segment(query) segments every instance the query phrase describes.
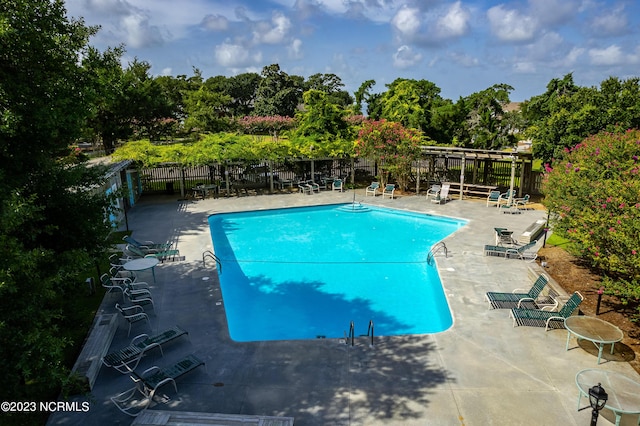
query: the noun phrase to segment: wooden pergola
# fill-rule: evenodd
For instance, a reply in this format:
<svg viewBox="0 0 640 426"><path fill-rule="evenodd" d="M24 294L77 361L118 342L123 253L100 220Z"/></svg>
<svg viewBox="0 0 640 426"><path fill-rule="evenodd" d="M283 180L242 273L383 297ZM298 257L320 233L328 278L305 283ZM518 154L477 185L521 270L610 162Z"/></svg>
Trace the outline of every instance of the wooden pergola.
<svg viewBox="0 0 640 426"><path fill-rule="evenodd" d="M502 161L506 160L511 161L510 192L513 193L517 163L521 161L522 165L520 172L520 182L526 182L527 178L524 165L528 163L532 164L533 158L531 153L519 152L515 149L508 151L487 150L452 147L422 146L421 148L423 157L428 158L435 162L438 159L444 159L445 161L451 158L459 159L461 164L459 181L460 188L464 188L465 184L476 184L478 175L479 162L484 161L485 167L493 161L491 160ZM471 182L465 182L465 174L466 166L469 161L473 161L474 165L473 170L473 174ZM418 172L417 181L417 192L419 192L420 182L420 175ZM518 187L519 196L522 196L523 184ZM463 197L463 191L461 190L459 195L461 200Z"/></svg>

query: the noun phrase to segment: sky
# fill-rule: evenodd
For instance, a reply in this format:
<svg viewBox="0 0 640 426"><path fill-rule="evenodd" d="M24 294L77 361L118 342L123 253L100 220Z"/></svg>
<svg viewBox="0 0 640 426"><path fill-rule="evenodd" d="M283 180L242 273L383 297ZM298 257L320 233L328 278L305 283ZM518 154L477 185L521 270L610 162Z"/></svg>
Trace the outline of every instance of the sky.
<svg viewBox="0 0 640 426"><path fill-rule="evenodd" d="M376 80L371 93L385 92L386 85L399 78L431 81L441 89L441 96L454 101L498 84L508 84L514 88L510 95L511 101L523 101L544 93L550 80L572 73L575 85L595 87L611 76L623 79L640 76L640 3L635 0L524 0L520 1L368 0L66 0L68 17L83 18L86 25L98 25L102 28L89 42L100 50L121 45L125 46L124 65L135 58L150 63L152 75L193 76L196 68L207 78L220 75L231 76L247 72L260 73L265 66L277 63L286 74L308 77L317 73L337 74L352 95L366 80Z"/></svg>

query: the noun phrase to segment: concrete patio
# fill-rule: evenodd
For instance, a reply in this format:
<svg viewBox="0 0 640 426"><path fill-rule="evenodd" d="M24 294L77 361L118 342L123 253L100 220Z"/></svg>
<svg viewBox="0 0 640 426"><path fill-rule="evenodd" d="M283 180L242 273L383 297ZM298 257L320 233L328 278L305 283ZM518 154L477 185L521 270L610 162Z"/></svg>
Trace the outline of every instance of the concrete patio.
<svg viewBox="0 0 640 426"><path fill-rule="evenodd" d="M508 227L518 235L535 220L547 217L543 210L529 210L519 214L504 214L480 200L454 200L442 205L430 203L424 196L406 196L395 199L366 197L363 189L356 191L355 200L377 205L467 219L470 223L446 239L448 258L440 251L435 258L455 322L449 330L436 334L376 338L373 348L365 338L357 339L353 348L340 339L238 343L229 339L223 302L214 262L203 263L202 252L213 249L207 222L208 215L224 212L346 202L354 200L354 191L301 195L296 193L197 200L177 200L178 196L146 197L128 213L128 225L138 240L173 241L185 260L160 264L155 271L157 282L153 283L150 271L140 277L151 283L156 312L150 311L152 333L178 324L189 332L189 338L166 344L163 358L159 351L150 351L137 368L141 371L153 365L166 366L192 352L206 362L206 369L199 368L177 380L178 394L170 384L159 392L164 397L149 409L158 410L294 417L296 425L587 425L591 419L591 409L577 411L578 391L574 380L577 372L590 367L621 372L640 381L638 375L628 363L609 361L596 366L596 357L579 347L565 352L566 331L529 327L513 327L507 310L491 310L483 298L485 291L507 291L531 285L531 276L541 272L536 264L483 255L483 244L493 243L494 227ZM58 412L50 417L48 425L130 425L134 419L118 411L109 398L132 386L131 378L103 366L91 394L73 398L78 401L90 401L89 412ZM128 344L127 327L121 322L110 349L120 349ZM114 313L114 304L122 299L119 293L108 294L100 310ZM131 335L151 332L145 324L134 325ZM611 413L602 413L601 424L612 418ZM625 424L634 424L637 419L623 418Z"/></svg>

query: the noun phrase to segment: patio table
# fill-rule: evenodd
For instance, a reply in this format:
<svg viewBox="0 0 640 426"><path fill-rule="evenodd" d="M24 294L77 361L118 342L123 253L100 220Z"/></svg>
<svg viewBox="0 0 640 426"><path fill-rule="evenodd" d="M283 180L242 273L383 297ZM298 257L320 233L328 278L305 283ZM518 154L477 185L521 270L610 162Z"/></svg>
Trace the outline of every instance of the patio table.
<svg viewBox="0 0 640 426"><path fill-rule="evenodd" d="M614 413L616 420L615 425L619 426L623 414L638 415L637 424L640 425L640 383L637 382L622 374L617 372L598 369L586 369L577 373L576 378L576 384L579 390L578 405L578 411L581 410L580 403L583 396L588 397L590 388L600 383L609 396L604 407L610 410Z"/></svg>
<svg viewBox="0 0 640 426"><path fill-rule="evenodd" d="M145 257L131 260L127 262L123 265L123 269L130 271L141 271L151 269L154 281L154 283L156 282L155 271L155 267L159 263L159 259L155 257Z"/></svg>
<svg viewBox="0 0 640 426"><path fill-rule="evenodd" d="M623 332L616 326L600 319L593 317L581 315L576 315L565 319L565 327L568 333L567 335L566 350L569 350L569 343L571 335L575 335L578 339L582 339L590 341L598 348L598 353L597 364L599 364L602 356L603 349L606 344L611 344L611 354L614 354L614 347L615 343L621 341L623 337Z"/></svg>

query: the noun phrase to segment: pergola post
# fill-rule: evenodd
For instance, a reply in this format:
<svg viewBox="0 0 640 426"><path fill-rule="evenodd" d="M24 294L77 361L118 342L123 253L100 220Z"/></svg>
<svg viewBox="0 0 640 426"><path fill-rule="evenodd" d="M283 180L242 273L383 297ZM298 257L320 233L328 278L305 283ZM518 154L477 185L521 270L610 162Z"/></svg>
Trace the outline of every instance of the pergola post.
<svg viewBox="0 0 640 426"><path fill-rule="evenodd" d="M466 156L463 154L461 158L461 162L460 181L460 188L459 199L463 201L463 196L464 182L465 176L466 160Z"/></svg>

